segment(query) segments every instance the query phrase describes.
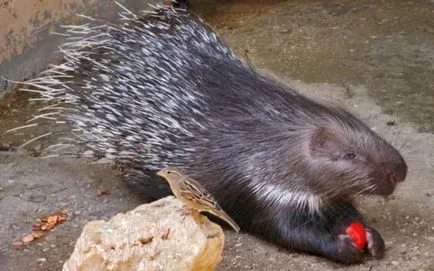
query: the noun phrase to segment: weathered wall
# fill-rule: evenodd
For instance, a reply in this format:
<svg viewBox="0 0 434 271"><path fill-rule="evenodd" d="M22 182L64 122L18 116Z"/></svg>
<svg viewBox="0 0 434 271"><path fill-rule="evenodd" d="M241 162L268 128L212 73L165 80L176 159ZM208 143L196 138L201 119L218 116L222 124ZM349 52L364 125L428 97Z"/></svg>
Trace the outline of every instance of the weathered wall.
<svg viewBox="0 0 434 271"><path fill-rule="evenodd" d="M58 45L66 38L59 35L53 35L52 32L63 32L59 25L71 23L79 23L83 19L74 15L81 13L92 16L100 16L114 20L117 16L119 9L113 0L4 0L0 0L0 76L13 80L22 80L29 77L43 70L49 64L59 60ZM148 4L162 3L162 0L118 0L118 2L130 9L136 11L149 9ZM14 84L7 83L4 79L0 79L0 97L8 90L14 87Z"/></svg>

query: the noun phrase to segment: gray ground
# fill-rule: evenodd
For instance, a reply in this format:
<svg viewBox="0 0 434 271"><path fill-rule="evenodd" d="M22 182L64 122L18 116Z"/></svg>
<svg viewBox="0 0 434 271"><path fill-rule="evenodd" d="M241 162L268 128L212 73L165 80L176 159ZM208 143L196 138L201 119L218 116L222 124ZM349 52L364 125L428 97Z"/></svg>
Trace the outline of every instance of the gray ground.
<svg viewBox="0 0 434 271"><path fill-rule="evenodd" d="M197 7L211 23L236 50L259 68L275 74L304 93L315 98L336 101L343 104L363 119L383 136L399 145L409 165L409 174L406 182L401 185L393 196L386 199L378 198L360 199L360 207L370 223L377 228L386 240L387 250L386 259L379 261L367 260L363 264L351 267L343 267L318 257L284 251L247 234L236 235L228 230L223 262L219 270L434 270L434 148L434 100L434 5L428 1L328 1L310 3L299 1L269 1L223 2L216 6L210 1ZM83 225L90 220L108 218L118 212L129 210L141 203L140 199L132 195L108 166L91 164L84 160L71 158L44 160L34 157L41 145L35 145L23 152L9 151L0 152L0 256L0 270L58 270L71 252ZM35 218L64 207L71 211L68 220L42 239L18 250L13 249L12 243L29 232ZM0 135L7 129L21 124L34 110L33 105L23 102L23 95L12 95L0 102ZM0 143L18 144L28 139L29 135L0 136ZM99 189L109 189L110 194L102 197L95 196Z"/></svg>

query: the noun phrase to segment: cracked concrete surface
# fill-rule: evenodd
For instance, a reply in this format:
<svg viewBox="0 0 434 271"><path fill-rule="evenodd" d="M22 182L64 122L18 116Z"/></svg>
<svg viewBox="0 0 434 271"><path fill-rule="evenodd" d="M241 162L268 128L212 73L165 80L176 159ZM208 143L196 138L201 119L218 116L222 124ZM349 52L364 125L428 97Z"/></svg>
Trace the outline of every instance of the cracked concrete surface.
<svg viewBox="0 0 434 271"><path fill-rule="evenodd" d="M318 257L283 250L247 234L236 234L226 229L227 239L222 262L218 270L434 270L434 142L433 127L434 66L434 5L428 1L321 1L316 2L292 1L253 1L194 1L194 8L203 15L233 48L257 67L278 76L310 97L339 102L364 120L377 132L400 147L409 166L409 176L392 197L386 199L374 197L360 198L358 204L367 219L383 236L386 241L387 250L385 259L377 261L367 258L363 264L345 267ZM132 194L107 165L91 164L89 160L68 158L43 160L35 156L42 146L37 144L19 152L14 150L0 152L0 251L1 270L58 270L71 252L83 225L92 219L106 219L119 212L127 211L142 203L141 199ZM25 102L27 95L13 93L0 102L0 143L10 143L15 147L38 132L4 135L3 131L22 124L35 110L35 104ZM12 243L30 232L34 219L63 207L70 209L68 220L42 239L18 250L13 249ZM109 189L108 196L96 197L97 190Z"/></svg>

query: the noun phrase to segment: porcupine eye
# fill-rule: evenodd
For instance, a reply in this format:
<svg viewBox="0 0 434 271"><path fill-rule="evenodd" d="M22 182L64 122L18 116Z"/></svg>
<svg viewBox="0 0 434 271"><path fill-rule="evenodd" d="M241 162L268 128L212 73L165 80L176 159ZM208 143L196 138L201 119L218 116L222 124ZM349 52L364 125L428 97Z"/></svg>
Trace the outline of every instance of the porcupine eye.
<svg viewBox="0 0 434 271"><path fill-rule="evenodd" d="M351 152L347 153L346 153L344 157L347 159L355 159L357 157L355 153Z"/></svg>

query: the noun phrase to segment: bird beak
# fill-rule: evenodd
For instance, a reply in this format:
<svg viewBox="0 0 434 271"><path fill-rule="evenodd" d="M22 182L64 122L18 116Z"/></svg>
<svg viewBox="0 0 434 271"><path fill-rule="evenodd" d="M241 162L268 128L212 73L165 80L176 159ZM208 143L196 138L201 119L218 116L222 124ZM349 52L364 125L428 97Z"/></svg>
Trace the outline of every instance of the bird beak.
<svg viewBox="0 0 434 271"><path fill-rule="evenodd" d="M164 177L163 172L162 170L159 171L155 174L162 177Z"/></svg>

